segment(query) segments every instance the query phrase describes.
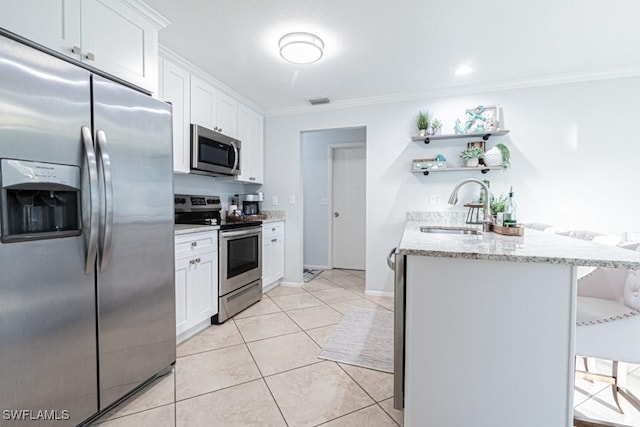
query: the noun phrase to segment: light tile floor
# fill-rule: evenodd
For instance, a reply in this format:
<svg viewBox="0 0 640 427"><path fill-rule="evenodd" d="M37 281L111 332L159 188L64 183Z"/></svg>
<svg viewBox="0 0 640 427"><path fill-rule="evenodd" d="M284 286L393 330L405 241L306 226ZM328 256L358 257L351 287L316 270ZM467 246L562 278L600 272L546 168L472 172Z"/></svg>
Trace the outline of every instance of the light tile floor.
<svg viewBox="0 0 640 427"><path fill-rule="evenodd" d="M301 288L279 286L267 293L261 301L221 325L211 326L178 347L178 357L174 371L128 402L96 421L101 427L148 426L198 427L203 426L366 426L402 426L402 411L393 410L393 387L391 374L317 359L322 345L351 306L393 311L393 298L365 296L364 272L329 269ZM640 413L621 397L624 413L620 414L616 409L609 385L577 379L575 391L575 409L577 414L629 426L640 426ZM634 364L629 379L629 388L640 398L640 369ZM596 371L607 372L611 363L596 360Z"/></svg>

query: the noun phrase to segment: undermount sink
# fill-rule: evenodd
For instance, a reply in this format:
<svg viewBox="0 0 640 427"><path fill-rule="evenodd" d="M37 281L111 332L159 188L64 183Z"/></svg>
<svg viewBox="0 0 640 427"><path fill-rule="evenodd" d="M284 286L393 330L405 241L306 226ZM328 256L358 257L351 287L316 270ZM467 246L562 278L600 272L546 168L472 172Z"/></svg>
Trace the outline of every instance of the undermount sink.
<svg viewBox="0 0 640 427"><path fill-rule="evenodd" d="M421 226L420 231L425 233L446 234L452 234L475 235L480 235L484 234L480 230L467 227L457 227L435 226Z"/></svg>

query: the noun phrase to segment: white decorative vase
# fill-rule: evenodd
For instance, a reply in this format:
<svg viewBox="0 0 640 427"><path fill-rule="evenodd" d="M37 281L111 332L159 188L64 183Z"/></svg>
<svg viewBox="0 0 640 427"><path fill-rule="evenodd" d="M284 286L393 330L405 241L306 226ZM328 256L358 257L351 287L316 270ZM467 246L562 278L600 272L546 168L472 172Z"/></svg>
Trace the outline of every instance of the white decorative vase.
<svg viewBox="0 0 640 427"><path fill-rule="evenodd" d="M499 166L503 164L502 152L496 147L494 147L484 153L484 161L485 165L490 167L493 166Z"/></svg>
<svg viewBox="0 0 640 427"><path fill-rule="evenodd" d="M466 167L477 167L479 164L479 159L477 158L473 158L471 159L467 159L466 162Z"/></svg>

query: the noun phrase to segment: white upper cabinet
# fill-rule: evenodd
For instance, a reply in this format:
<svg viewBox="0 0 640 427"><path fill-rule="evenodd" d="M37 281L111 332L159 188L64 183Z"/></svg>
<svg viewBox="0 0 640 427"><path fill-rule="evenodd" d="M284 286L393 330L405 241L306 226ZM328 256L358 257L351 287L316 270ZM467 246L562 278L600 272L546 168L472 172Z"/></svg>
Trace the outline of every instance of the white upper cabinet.
<svg viewBox="0 0 640 427"><path fill-rule="evenodd" d="M218 90L213 86L195 76L191 76L191 122L235 138L238 138L238 102Z"/></svg>
<svg viewBox="0 0 640 427"><path fill-rule="evenodd" d="M35 42L144 89L154 93L158 91L158 30L169 23L143 3L137 0L0 0L0 6L3 12L0 16L0 25L10 31Z"/></svg>
<svg viewBox="0 0 640 427"><path fill-rule="evenodd" d="M241 174L236 177L237 181L259 184L263 182L263 116L240 103L238 109L238 137L242 143L240 164Z"/></svg>
<svg viewBox="0 0 640 427"><path fill-rule="evenodd" d="M59 52L79 60L81 59L81 47L80 0L0 0L0 26L7 30ZM72 53L75 46L76 53Z"/></svg>
<svg viewBox="0 0 640 427"><path fill-rule="evenodd" d="M258 184L262 184L264 174L263 157L264 119L262 115L239 101L240 96L234 97L226 94L232 91L222 85L216 85L216 81L203 74L187 61L165 48L161 48L160 75L160 87L159 98L173 104L173 113L174 173L190 173L190 124L196 124L241 140L240 161L241 175L234 177L235 181Z"/></svg>
<svg viewBox="0 0 640 427"><path fill-rule="evenodd" d="M190 77L189 73L166 59L162 59L160 63L161 76L160 83L160 91L159 95L161 99L172 104L173 113L172 117L173 123L173 140L174 172L181 173L189 173L190 169Z"/></svg>
<svg viewBox="0 0 640 427"><path fill-rule="evenodd" d="M217 92L215 88L197 77L191 75L191 122L203 126L212 130L217 130Z"/></svg>

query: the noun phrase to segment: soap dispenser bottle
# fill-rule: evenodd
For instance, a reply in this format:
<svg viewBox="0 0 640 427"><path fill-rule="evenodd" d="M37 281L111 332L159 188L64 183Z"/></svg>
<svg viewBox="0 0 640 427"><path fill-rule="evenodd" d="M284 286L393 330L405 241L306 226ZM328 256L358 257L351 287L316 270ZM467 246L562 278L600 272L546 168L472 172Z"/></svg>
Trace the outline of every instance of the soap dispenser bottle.
<svg viewBox="0 0 640 427"><path fill-rule="evenodd" d="M516 224L516 203L514 198L513 187L511 187L509 192L509 196L505 204L503 219L503 226L512 226Z"/></svg>

